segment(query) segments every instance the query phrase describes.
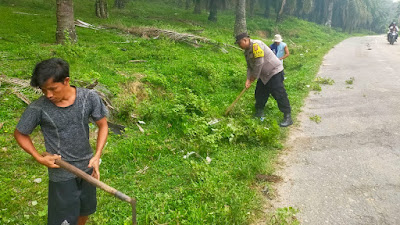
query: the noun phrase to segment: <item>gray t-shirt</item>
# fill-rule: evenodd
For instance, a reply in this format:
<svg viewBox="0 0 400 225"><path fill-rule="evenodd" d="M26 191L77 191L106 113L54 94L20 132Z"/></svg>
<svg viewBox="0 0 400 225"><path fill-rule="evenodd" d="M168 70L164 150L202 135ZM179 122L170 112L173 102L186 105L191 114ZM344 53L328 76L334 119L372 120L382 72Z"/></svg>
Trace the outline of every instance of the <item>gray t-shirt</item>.
<svg viewBox="0 0 400 225"><path fill-rule="evenodd" d="M33 102L29 105L21 117L16 129L23 134L30 135L36 126L40 125L44 137L45 143L46 151L52 154L57 154L61 155L62 159L87 172L91 170L88 166L89 161L93 155L93 150L89 142L89 117L96 121L104 118L107 114L107 110L98 94L93 90L80 88L76 88L76 98L74 103L67 107L58 107L44 96ZM74 178L76 176L63 169L59 169L49 168L49 179L54 182L63 181Z"/></svg>

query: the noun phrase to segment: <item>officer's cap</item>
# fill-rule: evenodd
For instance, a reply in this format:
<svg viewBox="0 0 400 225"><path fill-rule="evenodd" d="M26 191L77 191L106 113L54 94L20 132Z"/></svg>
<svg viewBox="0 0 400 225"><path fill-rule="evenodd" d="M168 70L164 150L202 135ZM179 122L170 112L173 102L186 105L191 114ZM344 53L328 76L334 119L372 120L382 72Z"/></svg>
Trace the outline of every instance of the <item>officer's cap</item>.
<svg viewBox="0 0 400 225"><path fill-rule="evenodd" d="M248 38L250 36L246 33L242 33L240 34L235 37L236 39L235 44L238 44L240 40L244 38Z"/></svg>

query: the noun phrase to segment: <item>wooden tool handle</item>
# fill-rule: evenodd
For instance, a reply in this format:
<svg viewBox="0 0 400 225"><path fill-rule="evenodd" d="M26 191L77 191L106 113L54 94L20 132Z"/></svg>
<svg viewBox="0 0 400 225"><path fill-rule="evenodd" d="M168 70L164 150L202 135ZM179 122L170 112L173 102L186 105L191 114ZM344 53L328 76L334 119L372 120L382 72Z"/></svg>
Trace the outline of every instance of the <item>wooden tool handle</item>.
<svg viewBox="0 0 400 225"><path fill-rule="evenodd" d="M237 102L245 92L248 88L245 87L234 101L227 109L224 115L226 116L232 109Z"/></svg>
<svg viewBox="0 0 400 225"><path fill-rule="evenodd" d="M132 207L132 220L134 225L136 224L136 199L130 197L110 186L98 180L85 172L74 166L60 159L55 161L55 164L59 165L62 168L68 171L85 180L95 186L109 193L122 200L130 203Z"/></svg>

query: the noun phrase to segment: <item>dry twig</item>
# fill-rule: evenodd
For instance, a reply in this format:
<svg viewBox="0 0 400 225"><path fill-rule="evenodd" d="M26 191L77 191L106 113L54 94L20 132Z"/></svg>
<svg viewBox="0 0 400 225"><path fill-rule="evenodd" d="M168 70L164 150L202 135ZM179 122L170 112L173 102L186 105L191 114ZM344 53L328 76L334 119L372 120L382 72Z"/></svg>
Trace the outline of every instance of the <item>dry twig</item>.
<svg viewBox="0 0 400 225"><path fill-rule="evenodd" d="M41 93L41 91L39 89L31 87L30 85L30 81L29 80L25 80L16 78L12 78L5 75L0 75L0 81L2 81L9 84L17 86L24 88L32 88L37 94Z"/></svg>
<svg viewBox="0 0 400 225"><path fill-rule="evenodd" d="M183 42L191 45L195 47L201 47L200 43L210 44L219 47L223 46L228 47L234 48L240 50L242 50L235 46L223 43L218 42L204 37L187 33L181 33L173 31L149 27L133 27L129 28L118 26L105 26L105 28L115 29L123 31L136 36L147 37L151 37L155 38L162 35L167 37L174 41Z"/></svg>
<svg viewBox="0 0 400 225"><path fill-rule="evenodd" d="M24 102L29 105L31 102L25 95L16 88L12 88L14 89L12 90L15 95Z"/></svg>
<svg viewBox="0 0 400 225"><path fill-rule="evenodd" d="M144 129L137 123L136 124L138 127L140 131L140 132L144 133Z"/></svg>
<svg viewBox="0 0 400 225"><path fill-rule="evenodd" d="M135 63L140 63L147 62L147 60L131 60L128 62Z"/></svg>
<svg viewBox="0 0 400 225"><path fill-rule="evenodd" d="M102 29L102 27L92 25L92 24L87 23L80 20L75 20L75 26L86 28L97 30Z"/></svg>

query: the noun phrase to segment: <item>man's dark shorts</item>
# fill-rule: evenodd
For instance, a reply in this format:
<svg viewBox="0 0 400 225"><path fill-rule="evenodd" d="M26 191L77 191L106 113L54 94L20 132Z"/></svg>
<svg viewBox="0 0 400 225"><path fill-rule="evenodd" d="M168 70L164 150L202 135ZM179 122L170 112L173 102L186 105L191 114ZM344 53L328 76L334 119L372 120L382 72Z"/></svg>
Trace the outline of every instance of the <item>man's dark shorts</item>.
<svg viewBox="0 0 400 225"><path fill-rule="evenodd" d="M55 182L49 181L48 206L48 225L55 225L68 224L73 225L77 224L78 218L80 216L87 216L95 212L97 203L96 194L96 187L92 185L86 181L80 178L75 178L67 181Z"/></svg>

